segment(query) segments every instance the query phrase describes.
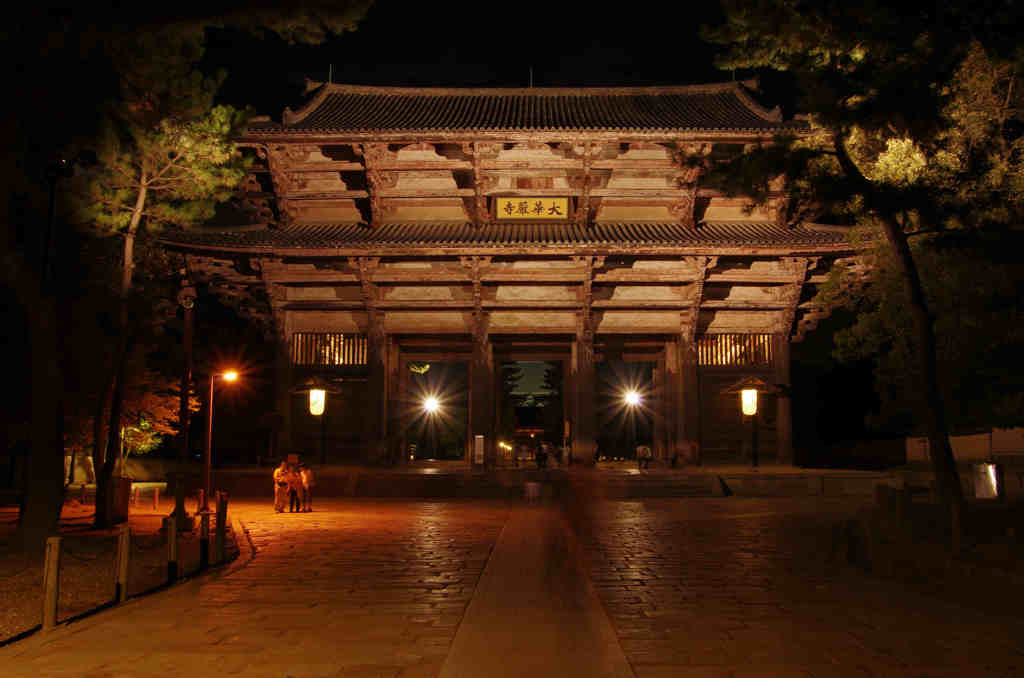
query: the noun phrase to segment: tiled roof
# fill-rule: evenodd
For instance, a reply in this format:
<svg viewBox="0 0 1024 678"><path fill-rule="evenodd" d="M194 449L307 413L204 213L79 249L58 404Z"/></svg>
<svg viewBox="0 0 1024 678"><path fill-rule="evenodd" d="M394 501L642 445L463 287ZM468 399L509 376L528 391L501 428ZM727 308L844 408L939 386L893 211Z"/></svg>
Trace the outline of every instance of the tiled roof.
<svg viewBox="0 0 1024 678"><path fill-rule="evenodd" d="M783 121L778 110L768 111L757 103L740 82L715 85L650 88L557 88L495 89L386 88L325 84L296 112L286 109L282 124L260 121L249 126L250 135L310 134L367 134L389 132L612 131L673 132L717 131L736 132L798 131L808 129L805 120Z"/></svg>
<svg viewBox="0 0 1024 678"><path fill-rule="evenodd" d="M560 248L603 247L630 249L649 247L820 247L834 249L847 245L846 234L841 231L779 226L771 222L710 222L694 228L672 223L600 223L587 227L574 224L530 223L503 224L493 223L478 228L468 223L420 223L384 224L373 228L360 224L320 224L236 231L167 231L161 238L168 244L215 249L247 250L374 249L422 247L441 248L485 248L490 249L536 247Z"/></svg>

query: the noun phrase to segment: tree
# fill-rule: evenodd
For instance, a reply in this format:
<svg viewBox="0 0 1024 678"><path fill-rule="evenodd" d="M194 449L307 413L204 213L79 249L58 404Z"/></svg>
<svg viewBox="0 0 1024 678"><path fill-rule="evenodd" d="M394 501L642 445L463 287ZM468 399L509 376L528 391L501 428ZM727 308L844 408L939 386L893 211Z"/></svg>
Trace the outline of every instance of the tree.
<svg viewBox="0 0 1024 678"><path fill-rule="evenodd" d="M285 9L234 3L179 3L161 14L146 4L97 3L81 14L44 3L17 12L0 30L11 57L10 97L20 104L7 108L2 120L4 172L11 180L3 196L7 226L0 250L5 285L12 290L23 313L32 349L26 381L31 393L30 468L26 474L25 499L19 521L20 539L27 548L41 549L46 534L56 525L62 494L64 372L68 370L61 345L68 288L58 284L44 285L39 244L47 219L47 167L55 168L55 178L68 169L76 148L92 148L100 127L121 145L133 139L124 126L108 123L131 121L142 129L168 136L197 132L189 123L202 119L202 107L193 106L218 78L201 75L196 67L207 28L237 26L253 32L276 32L293 43L315 44L329 34L352 30L370 3L359 0L321 1ZM165 126L158 115L170 103L189 114L169 117ZM74 258L57 237L56 250L62 261ZM61 230L64 214L48 221ZM153 211L168 217L175 209ZM65 191L55 191L59 205ZM102 197L117 199L116 190ZM132 269L124 267L129 284ZM182 203L170 207L188 210Z"/></svg>
<svg viewBox="0 0 1024 678"><path fill-rule="evenodd" d="M753 4L730 0L724 3L726 23L705 31L706 38L729 47L719 64L724 68L755 69L792 76L801 92L799 108L809 113L814 134L805 139L778 139L774 144L755 148L727 166L713 171L720 186L764 200L774 178L782 174L791 220L823 214L874 230L886 243L906 301L919 391L927 404L922 410L940 495L956 540L960 531L963 497L948 437L948 426L937 369L934 304L930 301L908 238L918 233L958 229L1002 229L1019 222L1023 182L1020 137L1011 123L1020 118L1020 88L1014 85L1023 60L1013 27L1020 24L1020 9L1008 1L988 3L982 12L976 3L959 2L924 5L873 2L834 6L796 0L779 0Z"/></svg>

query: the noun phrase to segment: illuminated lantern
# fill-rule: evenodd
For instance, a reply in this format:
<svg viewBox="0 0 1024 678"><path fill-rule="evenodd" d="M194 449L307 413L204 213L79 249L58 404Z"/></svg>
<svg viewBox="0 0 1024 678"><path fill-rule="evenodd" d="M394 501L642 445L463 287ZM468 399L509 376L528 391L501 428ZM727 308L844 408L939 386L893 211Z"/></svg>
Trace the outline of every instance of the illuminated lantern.
<svg viewBox="0 0 1024 678"><path fill-rule="evenodd" d="M424 410L429 413L433 414L439 409L440 405L438 399L432 396L425 399L423 403Z"/></svg>
<svg viewBox="0 0 1024 678"><path fill-rule="evenodd" d="M641 398L639 394L635 391L628 391L625 396L625 400L627 404L634 407L640 404Z"/></svg>
<svg viewBox="0 0 1024 678"><path fill-rule="evenodd" d="M309 410L311 415L318 416L323 414L325 409L326 390L311 388L309 391Z"/></svg>
<svg viewBox="0 0 1024 678"><path fill-rule="evenodd" d="M757 389L743 389L741 392L741 399L742 413L747 416L754 416L757 412Z"/></svg>

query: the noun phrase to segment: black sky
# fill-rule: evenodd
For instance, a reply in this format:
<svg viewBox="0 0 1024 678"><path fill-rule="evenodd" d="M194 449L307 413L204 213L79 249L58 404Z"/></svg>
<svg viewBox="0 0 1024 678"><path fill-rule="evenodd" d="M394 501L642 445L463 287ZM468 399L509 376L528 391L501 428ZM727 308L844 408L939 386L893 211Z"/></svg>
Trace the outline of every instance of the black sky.
<svg viewBox="0 0 1024 678"><path fill-rule="evenodd" d="M566 3L518 3L496 10L486 3L429 3L377 0L354 33L345 34L316 47L291 46L276 38L261 39L231 31L217 31L211 37L207 54L207 66L227 69L229 77L222 91L223 103L252 106L260 113L279 116L284 106L298 99L305 76L324 80L333 64L333 82L370 85L527 87L532 66L534 86L606 86L691 84L729 80L733 75L713 67L714 47L698 40L700 25L717 22L719 9L715 3L701 4L642 2L630 6Z"/></svg>

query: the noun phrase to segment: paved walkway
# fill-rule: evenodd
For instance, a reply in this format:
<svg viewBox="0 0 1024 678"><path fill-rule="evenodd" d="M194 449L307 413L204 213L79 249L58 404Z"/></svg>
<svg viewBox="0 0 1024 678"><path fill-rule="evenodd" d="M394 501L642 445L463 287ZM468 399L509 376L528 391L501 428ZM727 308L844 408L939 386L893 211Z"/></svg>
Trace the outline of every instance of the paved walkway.
<svg viewBox="0 0 1024 678"><path fill-rule="evenodd" d="M1024 674L1024 614L1005 600L972 601L972 591L917 592L897 584L877 581L847 568L827 567L820 535L832 517L851 510L847 504L823 500L730 499L679 499L605 503L563 518L550 506L478 501L421 502L348 500L321 502L314 514L274 514L266 504L234 503L232 512L248 526L256 552L227 572L195 581L0 650L0 674L6 677L211 676L393 678L518 675L530 678L589 676L739 678L755 676L1012 676Z"/></svg>

